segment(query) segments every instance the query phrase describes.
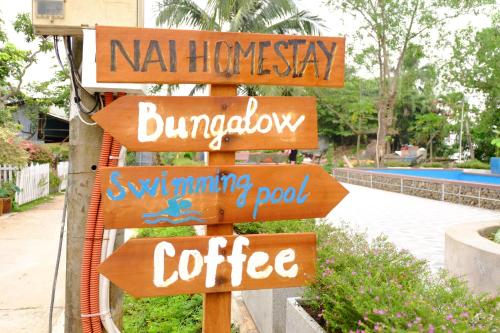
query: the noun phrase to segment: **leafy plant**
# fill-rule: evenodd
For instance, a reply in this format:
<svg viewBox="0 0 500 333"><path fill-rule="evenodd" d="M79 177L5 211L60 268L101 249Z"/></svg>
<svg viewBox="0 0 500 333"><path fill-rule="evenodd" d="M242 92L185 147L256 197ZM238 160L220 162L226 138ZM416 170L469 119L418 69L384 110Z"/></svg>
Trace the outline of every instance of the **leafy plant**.
<svg viewBox="0 0 500 333"><path fill-rule="evenodd" d="M14 182L10 181L0 182L0 198L13 198L15 194L15 193L20 192L19 188Z"/></svg>
<svg viewBox="0 0 500 333"><path fill-rule="evenodd" d="M49 148L44 145L38 144L28 141L24 141L22 144L23 148L29 153L29 161L32 163L38 163L42 164L47 163L52 163L54 160L54 155Z"/></svg>
<svg viewBox="0 0 500 333"><path fill-rule="evenodd" d="M260 234L283 233L291 233L306 232L310 232L314 231L315 221L314 219L306 219L302 220L287 220L271 222L263 222L241 223L234 225L234 231L239 234Z"/></svg>
<svg viewBox="0 0 500 333"><path fill-rule="evenodd" d="M62 181L61 178L58 177L57 174L56 170L52 169L51 169L49 173L49 185L50 193L54 193L59 191L59 187Z"/></svg>
<svg viewBox="0 0 500 333"><path fill-rule="evenodd" d="M460 163L455 164L456 169L457 168L470 169L490 169L490 167L488 163L485 163L478 160L469 160L471 161L467 161Z"/></svg>
<svg viewBox="0 0 500 333"><path fill-rule="evenodd" d="M420 165L420 167L425 168L443 168L446 166L442 163L438 162L428 162Z"/></svg>
<svg viewBox="0 0 500 333"><path fill-rule="evenodd" d="M203 306L202 305L202 296L198 294L192 295L183 295L163 297L147 298L135 299L129 295L125 295L124 302L124 332L133 333L152 332L196 333L201 332ZM185 226L180 227L158 228L151 228L139 229L137 237L164 237L191 236L195 235L193 227Z"/></svg>
<svg viewBox="0 0 500 333"><path fill-rule="evenodd" d="M336 228L323 224L318 226L318 257L316 281L307 288L305 294L305 305L328 332L347 332L351 331L380 332L494 332L499 326L497 303L500 298L489 295L475 296L469 291L464 282L448 276L443 272L437 275L432 274L426 262L418 259L405 250L399 250L383 236L368 242L365 234L355 232L346 227Z"/></svg>
<svg viewBox="0 0 500 333"><path fill-rule="evenodd" d="M498 229L494 234L493 240L495 240L493 241L500 244L500 229Z"/></svg>

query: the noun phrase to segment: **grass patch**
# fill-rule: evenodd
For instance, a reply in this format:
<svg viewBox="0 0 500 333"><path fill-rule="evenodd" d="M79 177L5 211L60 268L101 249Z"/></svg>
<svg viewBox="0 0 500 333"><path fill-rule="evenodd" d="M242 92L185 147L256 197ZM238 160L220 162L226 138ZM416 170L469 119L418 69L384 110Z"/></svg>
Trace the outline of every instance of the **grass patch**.
<svg viewBox="0 0 500 333"><path fill-rule="evenodd" d="M14 204L13 211L16 212L24 212L32 209L42 204L50 202L57 196L60 195L64 195L62 194L53 194L51 195L45 196L35 200L22 205L20 205Z"/></svg>
<svg viewBox="0 0 500 333"><path fill-rule="evenodd" d="M205 162L201 161L195 161L191 159L185 157L181 157L174 160L173 161L173 165L176 166L203 166Z"/></svg>
<svg viewBox="0 0 500 333"><path fill-rule="evenodd" d="M125 295L124 300L124 316L123 321L124 327L123 332L132 333L146 332L151 333L161 332L184 333L197 333L202 331L202 295L198 294L192 295L182 295L162 297L156 297L136 299L129 295ZM166 237L195 236L194 228L189 226L179 226L181 227L157 228L150 228L138 229L137 238L152 237Z"/></svg>
<svg viewBox="0 0 500 333"><path fill-rule="evenodd" d="M481 161L477 160L471 160L464 162L455 164L456 169L457 168L472 169L490 169L490 165Z"/></svg>
<svg viewBox="0 0 500 333"><path fill-rule="evenodd" d="M289 233L310 232L314 232L315 228L315 219L304 219L302 220L287 220L271 222L262 222L242 223L234 225L234 230L239 234L263 234L268 233L272 234L281 233Z"/></svg>
<svg viewBox="0 0 500 333"><path fill-rule="evenodd" d="M446 166L442 163L438 162L428 162L420 165L421 168L443 168Z"/></svg>
<svg viewBox="0 0 500 333"><path fill-rule="evenodd" d="M412 163L398 160L387 160L385 161L384 162L384 166L387 167L410 167Z"/></svg>

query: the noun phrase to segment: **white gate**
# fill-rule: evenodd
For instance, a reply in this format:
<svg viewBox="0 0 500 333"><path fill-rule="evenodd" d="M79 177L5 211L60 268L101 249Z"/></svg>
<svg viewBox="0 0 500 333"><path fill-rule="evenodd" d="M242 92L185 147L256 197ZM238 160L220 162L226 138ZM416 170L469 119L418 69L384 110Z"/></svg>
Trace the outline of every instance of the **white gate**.
<svg viewBox="0 0 500 333"><path fill-rule="evenodd" d="M67 189L68 176L69 162L67 161L63 161L58 163L57 168L57 175L61 180L61 182L59 186L59 191L62 191Z"/></svg>
<svg viewBox="0 0 500 333"><path fill-rule="evenodd" d="M20 192L16 193L15 201L20 205L37 199L41 197L49 195L49 179L50 165L48 164L35 164L19 170L16 174L16 185L20 188Z"/></svg>

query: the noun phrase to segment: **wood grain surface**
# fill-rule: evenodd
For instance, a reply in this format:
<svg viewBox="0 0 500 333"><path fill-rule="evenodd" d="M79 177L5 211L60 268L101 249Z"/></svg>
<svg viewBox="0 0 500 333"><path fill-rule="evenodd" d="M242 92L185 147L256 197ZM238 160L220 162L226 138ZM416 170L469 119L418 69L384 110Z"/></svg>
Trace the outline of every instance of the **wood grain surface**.
<svg viewBox="0 0 500 333"><path fill-rule="evenodd" d="M243 254L247 257L243 262L241 283L234 287L232 275L233 267L226 258L232 254L233 244L237 236L218 236L227 240L227 246L219 248L219 253L226 259L218 265L216 271L215 286L207 288L206 276L207 272L207 263L203 264L200 274L186 280L179 278L170 285L165 287L158 287L154 282L154 255L156 246L162 242L169 242L176 252L173 256L165 255L163 279L167 279L179 269L179 260L183 250L197 250L204 258L208 253L208 245L213 236L132 239L125 243L104 262L99 266L99 271L119 287L135 297L163 296L181 294L226 292L233 290L247 290L303 286L314 278L315 274L316 248L316 237L314 233L302 233L298 234L244 235L249 241L249 245L243 247ZM272 271L268 277L257 279L248 274L248 265L250 258L255 252L265 252L268 256L268 260L258 267L257 271L261 271L270 266ZM297 264L297 276L284 277L276 272L276 257L280 251L290 249L295 255L294 260L282 265L286 270ZM191 255L187 267L187 272L193 272L195 258Z"/></svg>
<svg viewBox="0 0 500 333"><path fill-rule="evenodd" d="M345 38L341 37L271 35L261 34L199 31L96 26L96 42L97 82L156 83L200 83L278 85L333 87L340 87L344 86Z"/></svg>
<svg viewBox="0 0 500 333"><path fill-rule="evenodd" d="M104 223L106 228L134 228L205 224L217 224L322 217L326 216L344 197L348 192L344 188L319 166L311 165L255 166L241 166L221 165L204 167L145 167L103 168L100 173L103 204Z"/></svg>
<svg viewBox="0 0 500 333"><path fill-rule="evenodd" d="M182 97L124 96L104 108L91 117L122 144L132 151L227 151L269 149L314 149L318 148L316 106L315 97L256 97L253 101L248 97Z"/></svg>

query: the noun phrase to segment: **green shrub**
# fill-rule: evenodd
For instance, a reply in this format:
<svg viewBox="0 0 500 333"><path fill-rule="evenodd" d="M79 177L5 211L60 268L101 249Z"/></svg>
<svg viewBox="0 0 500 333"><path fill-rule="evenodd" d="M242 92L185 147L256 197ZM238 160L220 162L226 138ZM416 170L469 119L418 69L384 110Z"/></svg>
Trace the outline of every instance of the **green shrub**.
<svg viewBox="0 0 500 333"><path fill-rule="evenodd" d="M489 164L478 160L471 160L464 162L455 164L456 169L457 168L472 169L490 169L490 168Z"/></svg>
<svg viewBox="0 0 500 333"><path fill-rule="evenodd" d="M124 332L131 333L155 332L190 333L196 333L201 332L202 322L202 313L203 309L202 302L202 297L199 293L192 295L183 295L164 297L133 299L130 295L126 295L124 301L124 319L123 317Z"/></svg>
<svg viewBox="0 0 500 333"><path fill-rule="evenodd" d="M494 234L493 240L495 240L493 241L500 244L500 229L498 229Z"/></svg>
<svg viewBox="0 0 500 333"><path fill-rule="evenodd" d="M400 160L385 160L384 163L385 167L410 167L412 163L404 161Z"/></svg>
<svg viewBox="0 0 500 333"><path fill-rule="evenodd" d="M49 192L51 193L55 193L59 191L59 185L60 185L62 181L57 175L57 171L53 169L51 169L49 173Z"/></svg>
<svg viewBox="0 0 500 333"><path fill-rule="evenodd" d="M17 127L8 127L0 126L0 165L12 165L21 167L26 165L28 161L29 154L22 148L21 143L17 136Z"/></svg>
<svg viewBox="0 0 500 333"><path fill-rule="evenodd" d="M45 144L45 145L52 153L54 157L57 161L65 161L69 160L69 147L68 143L48 143L50 144Z"/></svg>
<svg viewBox="0 0 500 333"><path fill-rule="evenodd" d="M455 278L451 278L442 273L433 275L425 261L419 260L406 251L399 250L382 236L370 242L366 241L366 235L354 232L344 227L336 228L322 224L318 228L318 266L316 282L306 288L304 305L329 332L347 332L352 331L381 332L494 332L499 326L499 314L496 308L499 298L472 295L464 283Z"/></svg>
<svg viewBox="0 0 500 333"><path fill-rule="evenodd" d="M163 227L155 228L147 228L139 229L136 238L154 237L171 237L188 236L192 236L196 235L193 227L189 226L180 226L176 227L171 227L161 228Z"/></svg>
<svg viewBox="0 0 500 333"><path fill-rule="evenodd" d="M334 149L333 144L330 144L325 155L326 159L326 164L322 167L329 173L331 173L333 168L333 163Z"/></svg>
<svg viewBox="0 0 500 333"><path fill-rule="evenodd" d="M44 145L38 144L28 141L24 141L22 144L23 148L29 153L29 163L37 163L41 164L48 163L53 163L55 156L48 147Z"/></svg>
<svg viewBox="0 0 500 333"><path fill-rule="evenodd" d="M277 233L290 233L309 232L313 232L315 229L315 219L305 219L303 220L287 220L271 222L259 222L245 223L235 224L234 227L235 232L239 234L254 234Z"/></svg>
<svg viewBox="0 0 500 333"><path fill-rule="evenodd" d="M198 294L192 295L181 295L173 296L135 299L129 295L125 295L124 302L124 316L123 320L124 328L124 332L132 333L153 332L194 333L201 332L203 307L202 302L202 296ZM137 237L164 237L191 236L195 235L193 227L187 226L182 226L178 227L158 228L151 228L139 229Z"/></svg>
<svg viewBox="0 0 500 333"><path fill-rule="evenodd" d="M420 165L420 167L425 168L443 168L446 166L442 163L438 162L428 162Z"/></svg>

